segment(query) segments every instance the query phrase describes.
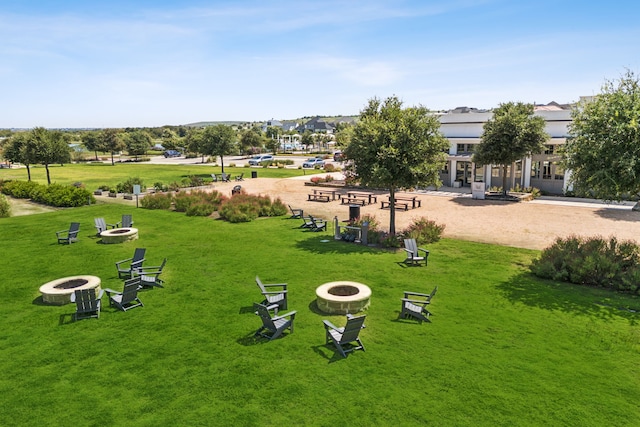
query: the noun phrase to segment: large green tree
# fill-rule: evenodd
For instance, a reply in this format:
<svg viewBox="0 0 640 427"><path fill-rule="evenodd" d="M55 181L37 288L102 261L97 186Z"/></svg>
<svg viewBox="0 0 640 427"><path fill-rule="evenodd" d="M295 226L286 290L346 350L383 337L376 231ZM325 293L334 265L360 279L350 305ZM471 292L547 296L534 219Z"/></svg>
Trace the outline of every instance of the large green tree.
<svg viewBox="0 0 640 427"><path fill-rule="evenodd" d="M255 147L261 149L264 143L264 138L260 129L255 127L251 129L246 129L242 130L240 134L239 143L242 153L246 154L254 151L251 149Z"/></svg>
<svg viewBox="0 0 640 427"><path fill-rule="evenodd" d="M120 130L112 128L107 128L100 133L101 145L105 151L109 152L111 156L112 165L115 165L114 158L115 153L120 151L124 149L125 145L122 139Z"/></svg>
<svg viewBox="0 0 640 427"><path fill-rule="evenodd" d="M534 116L534 106L530 104L509 102L502 104L493 111L493 116L484 125L480 144L474 149L473 161L480 165L498 165L502 167L503 182L502 186L504 195L508 193L507 182L507 174L508 166L520 159L543 151L545 143L550 136L544 132L545 122L542 117Z"/></svg>
<svg viewBox="0 0 640 427"><path fill-rule="evenodd" d="M236 131L230 126L222 124L218 124L218 125L206 127L202 134L202 145L204 150L204 154L212 156L219 156L221 161L221 170L224 174L224 156L231 154L236 150Z"/></svg>
<svg viewBox="0 0 640 427"><path fill-rule="evenodd" d="M581 101L572 112L573 121L569 128L569 137L563 149L564 164L571 172L570 180L578 190L589 191L596 197L608 200L619 200L628 194L635 195L640 193L640 84L635 74L628 69L617 81L606 81L600 94L593 99ZM634 209L638 209L637 203Z"/></svg>
<svg viewBox="0 0 640 427"><path fill-rule="evenodd" d="M27 156L26 147L26 143L29 137L29 132L19 132L14 134L3 144L2 151L3 157L11 163L20 163L25 165L28 177L28 181L31 181L30 166L32 163L31 159Z"/></svg>
<svg viewBox="0 0 640 427"><path fill-rule="evenodd" d="M439 173L446 161L446 151L449 146L447 139L441 134L439 120L424 107L420 106L416 107L402 108L402 102L395 96L382 101L376 98L370 100L367 106L363 109L350 141L345 148L346 155L353 163L355 176L363 185L387 189L390 193L390 221L389 230L391 234L395 234L395 191L419 186L440 185Z"/></svg>
<svg viewBox="0 0 640 427"><path fill-rule="evenodd" d="M128 154L134 156L137 161L138 156L144 155L151 146L152 144L152 139L150 135L147 131L138 129L131 132L126 133L125 143L127 150Z"/></svg>
<svg viewBox="0 0 640 427"><path fill-rule="evenodd" d="M30 133L26 141L24 149L26 154L26 158L30 159L32 163L39 163L45 166L48 185L51 184L50 172L49 165L54 164L61 164L70 162L70 148L64 137L62 132L58 131L51 131L41 127L36 127Z"/></svg>
<svg viewBox="0 0 640 427"><path fill-rule="evenodd" d="M86 149L90 151L93 151L95 155L95 159L98 160L98 151L103 151L102 142L99 131L88 131L81 134L81 139Z"/></svg>

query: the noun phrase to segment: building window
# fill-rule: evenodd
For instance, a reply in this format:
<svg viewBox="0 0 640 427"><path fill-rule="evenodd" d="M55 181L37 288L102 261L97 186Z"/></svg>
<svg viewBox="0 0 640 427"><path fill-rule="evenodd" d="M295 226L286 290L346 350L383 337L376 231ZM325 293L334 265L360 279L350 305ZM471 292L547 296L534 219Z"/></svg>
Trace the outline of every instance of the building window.
<svg viewBox="0 0 640 427"><path fill-rule="evenodd" d="M476 164L475 166L474 179L475 182L484 182L484 166Z"/></svg>
<svg viewBox="0 0 640 427"><path fill-rule="evenodd" d="M522 163L523 162L519 161L515 163L515 179L517 180L521 180L522 174Z"/></svg>
<svg viewBox="0 0 640 427"><path fill-rule="evenodd" d="M564 180L564 175L565 171L563 167L560 165L554 162L554 170L555 168L554 179L557 180Z"/></svg>
<svg viewBox="0 0 640 427"><path fill-rule="evenodd" d="M500 171L500 166L492 165L491 170L491 174L492 178L498 178L501 176Z"/></svg>
<svg viewBox="0 0 640 427"><path fill-rule="evenodd" d="M554 154L555 148L555 146L553 145L545 145L545 147L544 154L549 155L550 155Z"/></svg>
<svg viewBox="0 0 640 427"><path fill-rule="evenodd" d="M531 174L531 178L538 179L540 178L540 162L532 162Z"/></svg>
<svg viewBox="0 0 640 427"><path fill-rule="evenodd" d="M542 179L551 179L552 175L551 170L552 163L549 161L543 161L542 164Z"/></svg>

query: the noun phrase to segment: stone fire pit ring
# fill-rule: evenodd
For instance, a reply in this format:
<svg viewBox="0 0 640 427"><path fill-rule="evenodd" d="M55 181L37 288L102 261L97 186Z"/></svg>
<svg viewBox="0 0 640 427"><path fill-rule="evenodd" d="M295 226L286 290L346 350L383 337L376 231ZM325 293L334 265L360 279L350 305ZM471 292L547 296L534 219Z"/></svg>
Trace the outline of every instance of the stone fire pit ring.
<svg viewBox="0 0 640 427"><path fill-rule="evenodd" d="M48 282L39 287L39 291L41 292L44 303L55 305L62 305L70 303L70 299L75 290L95 289L98 294L101 289L101 280L98 276L82 275L71 276L58 279Z"/></svg>
<svg viewBox="0 0 640 427"><path fill-rule="evenodd" d="M118 228L102 231L100 235L102 239L102 243L107 244L112 244L123 243L132 240L138 239L138 229L131 227L129 228Z"/></svg>
<svg viewBox="0 0 640 427"><path fill-rule="evenodd" d="M370 304L371 290L368 286L361 283L349 281L336 281L323 284L316 289L317 303L318 308L322 311L329 314L340 314L355 313L366 310Z"/></svg>

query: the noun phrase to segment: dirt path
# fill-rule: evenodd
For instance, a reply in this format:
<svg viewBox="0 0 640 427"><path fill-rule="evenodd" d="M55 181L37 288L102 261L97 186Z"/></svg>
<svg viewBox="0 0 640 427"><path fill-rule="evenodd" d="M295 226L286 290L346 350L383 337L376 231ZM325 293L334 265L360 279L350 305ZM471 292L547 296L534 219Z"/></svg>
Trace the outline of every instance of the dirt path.
<svg viewBox="0 0 640 427"><path fill-rule="evenodd" d="M417 194L423 205L416 209L396 212L396 230L401 230L409 225L415 218L424 217L446 225L444 236L459 239L533 249L542 249L552 244L556 237L573 235L590 236L598 235L606 237L613 235L621 239L637 240L640 228L640 212L631 211L630 207L613 206L602 204L552 202L540 200L519 203L483 200L476 200L459 193L430 192ZM284 203L329 220L337 216L340 221L348 218L349 208L338 201L324 202L307 201L307 195L315 188L303 185L310 177L279 179L260 178L228 183L216 183L215 189L229 195L234 184L241 184L244 190L250 193L279 197ZM378 197L378 203L361 207L361 214L375 215L384 230L389 228L389 210L380 210L380 202L384 198ZM388 192L373 191L381 197Z"/></svg>

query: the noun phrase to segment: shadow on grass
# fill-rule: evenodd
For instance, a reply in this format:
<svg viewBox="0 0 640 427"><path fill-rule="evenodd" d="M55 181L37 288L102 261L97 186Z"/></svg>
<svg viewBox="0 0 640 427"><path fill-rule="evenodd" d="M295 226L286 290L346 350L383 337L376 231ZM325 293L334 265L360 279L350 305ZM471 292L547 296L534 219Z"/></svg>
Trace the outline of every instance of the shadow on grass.
<svg viewBox="0 0 640 427"><path fill-rule="evenodd" d="M239 311L239 314L250 314L248 313L254 314L255 312L253 306L244 306L246 307L241 307Z"/></svg>
<svg viewBox="0 0 640 427"><path fill-rule="evenodd" d="M61 314L59 318L59 326L67 325L75 323L73 313L64 313L66 314ZM91 319L87 319L85 320L89 320Z"/></svg>
<svg viewBox="0 0 640 427"><path fill-rule="evenodd" d="M618 294L612 291L566 283L555 282L538 279L530 273L524 273L516 276L507 282L501 283L497 287L504 297L513 303L521 303L532 307L578 314L606 319L612 319L618 317L622 317L628 320L631 325L636 325L640 319L640 307L633 307L627 306L632 297ZM636 302L640 305L640 301Z"/></svg>
<svg viewBox="0 0 640 427"><path fill-rule="evenodd" d="M337 254L368 253L378 255L385 253L385 251L380 248L370 247L359 244L349 243L334 239L332 235L326 234L309 233L307 239L296 242L296 248L304 250L316 254L326 254L330 253Z"/></svg>
<svg viewBox="0 0 640 427"><path fill-rule="evenodd" d="M256 334L255 332L252 332L236 340L237 343L244 346L251 346L265 344L271 341L267 338ZM290 332L284 333L278 337L273 341L281 340L279 339L287 338L292 333Z"/></svg>
<svg viewBox="0 0 640 427"><path fill-rule="evenodd" d="M34 305L43 306L51 306L51 305L44 302L43 299L42 295L40 295L32 300L32 304Z"/></svg>
<svg viewBox="0 0 640 427"><path fill-rule="evenodd" d="M328 361L328 363L332 363L336 362L347 359L342 357L332 344L323 344L321 345L311 346L311 349L317 354Z"/></svg>

